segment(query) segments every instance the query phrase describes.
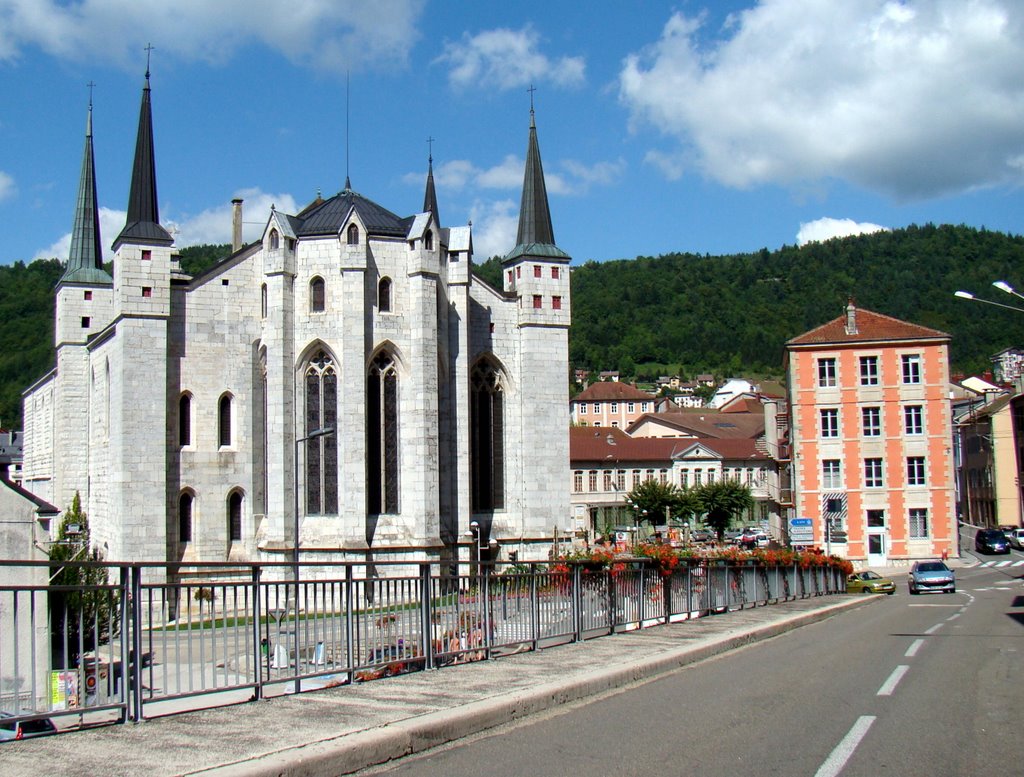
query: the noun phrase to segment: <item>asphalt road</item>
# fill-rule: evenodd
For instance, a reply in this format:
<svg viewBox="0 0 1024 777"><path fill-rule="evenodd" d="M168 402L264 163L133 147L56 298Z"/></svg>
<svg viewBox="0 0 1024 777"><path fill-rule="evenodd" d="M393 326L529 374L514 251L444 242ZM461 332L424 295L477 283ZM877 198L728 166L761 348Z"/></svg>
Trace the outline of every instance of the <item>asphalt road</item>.
<svg viewBox="0 0 1024 777"><path fill-rule="evenodd" d="M449 777L520 777L524 775L803 775L863 777L880 775L1016 775L1024 773L1024 683L1021 660L1024 647L1024 565L959 570L957 594L908 595L902 577L893 597L622 691L511 726L365 774L445 775ZM1019 552L990 560L1021 561Z"/></svg>

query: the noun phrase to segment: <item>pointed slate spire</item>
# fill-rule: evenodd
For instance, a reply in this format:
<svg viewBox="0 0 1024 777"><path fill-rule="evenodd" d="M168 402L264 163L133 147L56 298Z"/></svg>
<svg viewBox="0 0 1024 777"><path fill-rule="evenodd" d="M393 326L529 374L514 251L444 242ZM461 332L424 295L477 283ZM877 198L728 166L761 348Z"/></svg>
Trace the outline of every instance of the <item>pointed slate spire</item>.
<svg viewBox="0 0 1024 777"><path fill-rule="evenodd" d="M82 167L69 253L66 269L59 283L112 284L112 278L102 267L102 249L97 201L92 131L92 101L90 97L87 121Z"/></svg>
<svg viewBox="0 0 1024 777"><path fill-rule="evenodd" d="M516 246L506 259L524 255L564 258L569 257L555 243L537 134L535 118L531 95L530 124L529 137Z"/></svg>
<svg viewBox="0 0 1024 777"><path fill-rule="evenodd" d="M428 173L424 200L423 211L431 213L436 221L440 224L439 212L434 182L432 167L432 151L428 158ZM428 142L432 142L431 138Z"/></svg>
<svg viewBox="0 0 1024 777"><path fill-rule="evenodd" d="M150 95L150 74L147 67L140 113L126 224L115 242L115 246L122 242L164 245L171 245L174 238L160 225L159 219Z"/></svg>

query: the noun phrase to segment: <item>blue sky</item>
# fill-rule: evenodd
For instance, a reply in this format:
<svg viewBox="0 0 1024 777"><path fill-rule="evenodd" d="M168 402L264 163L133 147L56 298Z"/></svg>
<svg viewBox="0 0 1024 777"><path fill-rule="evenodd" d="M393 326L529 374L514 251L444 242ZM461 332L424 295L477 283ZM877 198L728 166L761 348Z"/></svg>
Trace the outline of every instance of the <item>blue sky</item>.
<svg viewBox="0 0 1024 777"><path fill-rule="evenodd" d="M80 167L87 105L93 80L95 152L104 244L109 245L123 225L148 42L152 44L152 92L161 219L181 245L230 241L230 200L244 197L247 240L259 235L271 204L290 213L343 187L347 166L354 189L402 216L420 210L431 136L440 210L446 227L472 222L478 261L513 247L533 84L537 123L557 243L578 262L687 251L714 255L757 250L853 232L928 222L966 224L1019 234L1024 213L1024 5L1017 0L680 0L676 2L427 2L423 0L215 0L0 0L0 263L66 254ZM346 155L346 72L349 78L348 151Z"/></svg>

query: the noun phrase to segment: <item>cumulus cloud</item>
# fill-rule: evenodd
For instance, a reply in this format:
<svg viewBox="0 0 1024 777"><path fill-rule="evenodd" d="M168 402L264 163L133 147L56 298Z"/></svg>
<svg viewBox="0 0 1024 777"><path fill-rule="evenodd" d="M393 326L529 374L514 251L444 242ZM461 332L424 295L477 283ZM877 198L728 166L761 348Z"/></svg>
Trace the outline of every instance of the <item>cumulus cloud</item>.
<svg viewBox="0 0 1024 777"><path fill-rule="evenodd" d="M17 192L16 184L14 179L10 174L0 171L0 202L10 198L14 197Z"/></svg>
<svg viewBox="0 0 1024 777"><path fill-rule="evenodd" d="M193 245L230 243L232 238L232 208L230 200L236 197L243 199L243 242L251 242L259 238L266 224L272 204L280 211L295 214L299 209L291 194L268 194L254 187L238 191L222 205L207 209L193 216L186 214L161 218L162 224L171 234L179 248ZM110 261L113 257L110 246L126 224L127 211L100 207L100 228L105 261ZM56 258L67 260L72 234L68 232L49 246L36 252L33 258Z"/></svg>
<svg viewBox="0 0 1024 777"><path fill-rule="evenodd" d="M797 245L804 245L810 242L819 242L838 237L873 233L881 231L889 231L889 228L868 222L856 222L851 219L839 219L824 217L810 222L801 223L797 235Z"/></svg>
<svg viewBox="0 0 1024 777"><path fill-rule="evenodd" d="M547 80L560 86L571 87L581 85L585 79L585 60L581 57L564 57L553 59L539 51L540 38L535 30L528 26L518 30L502 28L481 32L475 35L465 33L459 42L446 42L443 54L434 61L449 65L449 83L456 87L492 87L504 90L528 86L533 83Z"/></svg>
<svg viewBox="0 0 1024 777"><path fill-rule="evenodd" d="M473 241L474 253L477 261L483 262L495 255L504 255L515 245L518 228L518 203L511 200L501 200L499 201L476 201L471 209L470 219L473 223Z"/></svg>
<svg viewBox="0 0 1024 777"><path fill-rule="evenodd" d="M292 4L269 0L235 0L168 2L161 0L82 0L70 2L59 0L0 0L0 60L14 60L24 47L36 47L56 57L78 61L111 61L136 67L141 60L143 43L151 42L157 50L185 59L215 63L225 61L240 47L257 42L296 63L339 72L368 63L403 65L418 37L419 20L426 0L306 0Z"/></svg>
<svg viewBox="0 0 1024 777"><path fill-rule="evenodd" d="M840 179L901 199L924 198L1024 179L1020 163L1024 149L1024 91L1024 6L1014 0L851 0L837 4L805 0L763 0L754 7L732 15L719 33L704 31L705 19L673 14L657 42L625 59L619 78L619 92L634 129L651 126L678 142L668 150L651 153L647 158L673 178L692 164L710 178L734 187Z"/></svg>
<svg viewBox="0 0 1024 777"><path fill-rule="evenodd" d="M481 168L466 160L453 160L438 166L435 170L435 181L440 188L455 190L475 188L517 191L522 188L525 162L522 158L509 154L499 164L486 168ZM590 165L574 160L563 160L545 172L545 184L548 195L580 195L589 190L592 185L608 186L620 179L626 168L626 163L621 158L613 161L600 161ZM411 173L405 176L406 182L416 185L422 184L422 173Z"/></svg>

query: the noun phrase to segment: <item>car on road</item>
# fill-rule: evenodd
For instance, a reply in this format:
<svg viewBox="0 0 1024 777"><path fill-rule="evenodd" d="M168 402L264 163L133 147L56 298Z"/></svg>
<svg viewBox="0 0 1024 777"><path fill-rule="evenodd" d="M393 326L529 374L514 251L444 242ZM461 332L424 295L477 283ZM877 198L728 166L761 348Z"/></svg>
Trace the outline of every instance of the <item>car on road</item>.
<svg viewBox="0 0 1024 777"><path fill-rule="evenodd" d="M847 593L875 593L893 595L895 591L895 584L890 578L884 577L871 570L865 570L850 575L847 580Z"/></svg>
<svg viewBox="0 0 1024 777"><path fill-rule="evenodd" d="M14 714L0 711L0 742L23 739L47 735L56 732L56 725L48 718L18 721L13 720Z"/></svg>
<svg viewBox="0 0 1024 777"><path fill-rule="evenodd" d="M1010 545L1005 534L1000 529L983 528L978 530L975 537L975 550L979 552L998 554L1010 552Z"/></svg>
<svg viewBox="0 0 1024 777"><path fill-rule="evenodd" d="M909 594L915 595L924 592L935 592L956 593L955 574L944 562L935 560L918 561L913 564L908 579Z"/></svg>
<svg viewBox="0 0 1024 777"><path fill-rule="evenodd" d="M1004 530L1004 534L1007 538L1009 544L1014 548L1020 550L1024 550L1024 528L1014 528L1009 530Z"/></svg>

